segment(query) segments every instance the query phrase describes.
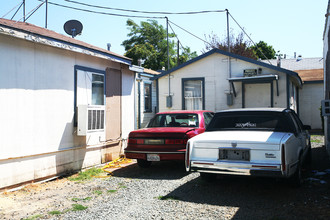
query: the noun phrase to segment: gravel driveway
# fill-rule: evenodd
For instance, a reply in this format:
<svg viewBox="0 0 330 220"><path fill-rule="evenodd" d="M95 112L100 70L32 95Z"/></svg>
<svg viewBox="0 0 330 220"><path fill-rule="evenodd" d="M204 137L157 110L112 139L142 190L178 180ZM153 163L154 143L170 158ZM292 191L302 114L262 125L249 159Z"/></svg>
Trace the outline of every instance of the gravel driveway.
<svg viewBox="0 0 330 220"><path fill-rule="evenodd" d="M285 181L263 178L253 178L234 176L219 177L215 182L203 182L197 173L186 173L182 163L164 162L155 163L151 168L141 169L135 164L114 171L112 176L104 178L95 178L91 181L80 183L70 181L65 178L45 183L34 184L17 191L0 194L0 219L124 219L270 219L274 220L281 219L330 219L330 169L330 163L325 154L321 136L313 136L313 165L312 170L308 171L303 187L296 189L289 187ZM72 211L72 204L82 205L85 210Z"/></svg>

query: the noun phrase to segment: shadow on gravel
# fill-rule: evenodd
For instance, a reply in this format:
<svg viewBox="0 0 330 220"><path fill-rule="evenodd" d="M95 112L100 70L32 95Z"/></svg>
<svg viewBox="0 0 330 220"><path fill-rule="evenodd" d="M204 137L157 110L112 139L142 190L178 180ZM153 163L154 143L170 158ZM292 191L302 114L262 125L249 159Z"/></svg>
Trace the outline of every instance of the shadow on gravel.
<svg viewBox="0 0 330 220"><path fill-rule="evenodd" d="M279 180L268 178L260 178L252 177L219 175L216 181L210 182L205 182L199 177L181 186L164 197L174 198L181 201L201 204L206 204L221 207L236 207L238 210L232 219L322 219L330 219L330 173L323 176L315 176L315 170L322 171L326 169L330 169L330 163L329 159L325 153L325 148L319 148L313 149L311 170L307 171L305 181L302 187L298 188L291 188L283 178ZM318 181L323 179L324 183Z"/></svg>
<svg viewBox="0 0 330 220"><path fill-rule="evenodd" d="M175 198L178 200L192 203L205 204L221 207L236 207L238 210L232 219L322 219L328 219L330 215L329 204L330 206L330 200L329 186L312 185L306 182L301 188L297 189L290 188L285 181L278 181L273 179L241 177L237 176L221 176L213 182L205 182L199 177L181 186L164 197Z"/></svg>
<svg viewBox="0 0 330 220"><path fill-rule="evenodd" d="M312 148L312 166L311 168L315 170L319 170L330 169L330 160L328 154L327 154L325 146L323 145L322 147Z"/></svg>
<svg viewBox="0 0 330 220"><path fill-rule="evenodd" d="M174 161L163 161L159 162L153 162L150 168L141 168L136 164L134 164L112 172L113 176L120 177L138 179L154 179L167 180L180 179L189 174L185 171L184 162Z"/></svg>

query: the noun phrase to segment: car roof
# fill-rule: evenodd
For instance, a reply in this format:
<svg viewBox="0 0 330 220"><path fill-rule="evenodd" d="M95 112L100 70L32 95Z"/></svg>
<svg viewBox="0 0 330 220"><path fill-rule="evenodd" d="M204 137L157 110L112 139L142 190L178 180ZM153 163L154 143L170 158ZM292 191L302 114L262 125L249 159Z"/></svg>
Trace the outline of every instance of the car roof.
<svg viewBox="0 0 330 220"><path fill-rule="evenodd" d="M160 112L156 114L175 114L190 113L194 113L196 114L206 112L211 112L213 111L203 110L173 110L175 111L170 111Z"/></svg>
<svg viewBox="0 0 330 220"><path fill-rule="evenodd" d="M290 110L286 108L241 108L239 109L230 109L219 111L220 112L241 112L256 111L260 111L277 112L282 112L286 110Z"/></svg>

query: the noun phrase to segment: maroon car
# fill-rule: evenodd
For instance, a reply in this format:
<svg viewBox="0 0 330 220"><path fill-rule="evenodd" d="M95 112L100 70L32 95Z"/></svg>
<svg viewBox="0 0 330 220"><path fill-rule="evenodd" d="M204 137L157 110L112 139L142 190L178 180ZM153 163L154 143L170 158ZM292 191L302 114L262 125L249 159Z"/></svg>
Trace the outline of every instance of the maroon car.
<svg viewBox="0 0 330 220"><path fill-rule="evenodd" d="M210 111L201 110L199 111L193 111L183 110L181 111L175 111L158 113L153 117L145 128L130 132L127 147L125 150L125 155L127 158L136 159L140 167L149 167L153 161L172 160L185 160L185 152L187 140L199 134L204 132L206 127L209 123L214 113Z"/></svg>

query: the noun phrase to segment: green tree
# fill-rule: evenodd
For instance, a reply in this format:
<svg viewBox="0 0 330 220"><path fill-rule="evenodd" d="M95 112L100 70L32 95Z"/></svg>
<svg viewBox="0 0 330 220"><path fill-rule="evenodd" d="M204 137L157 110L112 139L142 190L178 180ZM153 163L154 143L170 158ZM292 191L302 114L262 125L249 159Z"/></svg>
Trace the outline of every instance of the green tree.
<svg viewBox="0 0 330 220"><path fill-rule="evenodd" d="M125 40L122 44L125 48L125 56L133 59L132 63L136 65L138 64L139 59L145 60L143 66L154 70L161 70L164 66L167 70L167 33L166 29L155 20L148 20L148 22L142 21L140 25L136 24L133 20L129 19L126 24L129 30L130 31L128 35L129 39ZM169 33L169 60L170 66L168 69L173 67L177 65L178 60L176 50L176 43L171 39L175 37L174 33ZM179 56L179 63L185 62L188 60L197 56L197 52L190 52L190 47L185 47Z"/></svg>
<svg viewBox="0 0 330 220"><path fill-rule="evenodd" d="M268 59L275 59L276 57L276 52L272 46L270 45L269 45L263 41L259 41L255 46L251 46L251 47L255 52L258 58L263 59L261 60Z"/></svg>
<svg viewBox="0 0 330 220"><path fill-rule="evenodd" d="M251 47L249 42L244 39L244 35L243 32L239 33L236 37L232 31L230 32L229 38L230 52L239 55L254 59L258 59L254 49L252 48ZM205 37L206 39L205 48L207 51L216 48L226 51L228 51L228 42L227 37L224 39L220 40L220 38L215 34L213 33Z"/></svg>

